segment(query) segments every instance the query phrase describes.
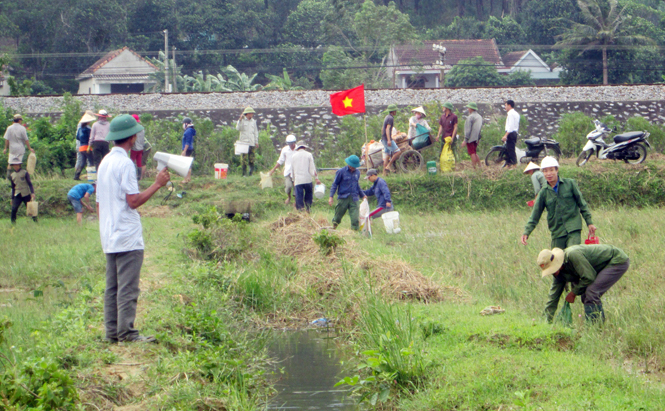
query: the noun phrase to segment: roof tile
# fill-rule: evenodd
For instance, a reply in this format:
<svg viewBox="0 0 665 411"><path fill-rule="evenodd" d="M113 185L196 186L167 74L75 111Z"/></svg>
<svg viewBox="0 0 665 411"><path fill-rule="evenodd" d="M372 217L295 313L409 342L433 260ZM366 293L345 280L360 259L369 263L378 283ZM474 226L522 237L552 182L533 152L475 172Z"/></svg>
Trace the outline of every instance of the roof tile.
<svg viewBox="0 0 665 411"><path fill-rule="evenodd" d="M499 66L504 66L498 48L494 39L479 39L477 40L435 40L423 41L421 46L405 45L394 46L400 65L407 65L412 64L417 65L421 64L425 66L434 65L439 58L439 52L432 48L433 44L440 44L446 48L445 65L452 65L456 64L461 60L481 56L484 60Z"/></svg>

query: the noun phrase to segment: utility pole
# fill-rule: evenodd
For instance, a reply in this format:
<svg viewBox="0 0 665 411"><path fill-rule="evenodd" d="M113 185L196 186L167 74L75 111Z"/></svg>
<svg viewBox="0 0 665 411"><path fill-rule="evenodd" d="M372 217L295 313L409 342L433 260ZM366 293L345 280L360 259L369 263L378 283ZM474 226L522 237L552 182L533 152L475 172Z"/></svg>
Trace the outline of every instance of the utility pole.
<svg viewBox="0 0 665 411"><path fill-rule="evenodd" d="M170 92L169 81L169 73L168 50L168 29L164 29L166 30L163 30L164 36L165 45L164 58L164 65L165 83L165 87L164 92L167 92L166 93Z"/></svg>
<svg viewBox="0 0 665 411"><path fill-rule="evenodd" d="M173 92L178 92L177 83L176 56L176 47L174 46L173 45L172 50L173 70Z"/></svg>

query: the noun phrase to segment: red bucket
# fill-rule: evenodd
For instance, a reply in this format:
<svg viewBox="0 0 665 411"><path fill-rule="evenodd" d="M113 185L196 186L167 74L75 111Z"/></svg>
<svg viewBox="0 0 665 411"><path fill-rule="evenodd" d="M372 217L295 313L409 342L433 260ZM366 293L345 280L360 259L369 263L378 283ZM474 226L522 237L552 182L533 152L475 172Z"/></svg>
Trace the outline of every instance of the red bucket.
<svg viewBox="0 0 665 411"><path fill-rule="evenodd" d="M534 205L535 200L531 200L527 202L527 204L529 207L533 207Z"/></svg>
<svg viewBox="0 0 665 411"><path fill-rule="evenodd" d="M585 240L585 244L600 244L599 238L596 236L590 236Z"/></svg>

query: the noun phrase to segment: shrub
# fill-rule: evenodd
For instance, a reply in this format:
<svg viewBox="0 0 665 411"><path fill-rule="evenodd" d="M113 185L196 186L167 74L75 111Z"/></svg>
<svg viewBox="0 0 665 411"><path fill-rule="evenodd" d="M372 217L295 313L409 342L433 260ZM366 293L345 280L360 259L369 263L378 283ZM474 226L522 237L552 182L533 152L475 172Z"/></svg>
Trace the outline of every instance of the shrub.
<svg viewBox="0 0 665 411"><path fill-rule="evenodd" d="M576 157L581 151L586 142L585 136L594 128L593 119L580 112L565 113L561 118L559 125L558 132L552 137L559 142L561 150L564 156Z"/></svg>
<svg viewBox="0 0 665 411"><path fill-rule="evenodd" d="M665 149L665 126L650 123L648 120L643 117L636 116L628 119L626 126L625 131L646 131L650 133L648 140L653 148L655 150L662 153Z"/></svg>
<svg viewBox="0 0 665 411"><path fill-rule="evenodd" d="M321 253L325 255L329 255L335 251L337 247L344 244L345 240L336 234L329 232L325 229L323 229L313 237L314 242L319 246Z"/></svg>

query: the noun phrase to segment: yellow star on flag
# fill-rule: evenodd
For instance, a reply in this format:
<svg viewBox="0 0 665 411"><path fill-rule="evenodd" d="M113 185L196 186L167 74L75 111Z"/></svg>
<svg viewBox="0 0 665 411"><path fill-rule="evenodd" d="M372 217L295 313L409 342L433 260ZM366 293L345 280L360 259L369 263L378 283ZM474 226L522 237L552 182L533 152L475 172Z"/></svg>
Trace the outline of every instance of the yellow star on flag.
<svg viewBox="0 0 665 411"><path fill-rule="evenodd" d="M343 102L344 106L344 108L352 107L353 99L352 99L347 96L342 102Z"/></svg>

